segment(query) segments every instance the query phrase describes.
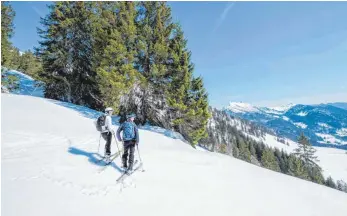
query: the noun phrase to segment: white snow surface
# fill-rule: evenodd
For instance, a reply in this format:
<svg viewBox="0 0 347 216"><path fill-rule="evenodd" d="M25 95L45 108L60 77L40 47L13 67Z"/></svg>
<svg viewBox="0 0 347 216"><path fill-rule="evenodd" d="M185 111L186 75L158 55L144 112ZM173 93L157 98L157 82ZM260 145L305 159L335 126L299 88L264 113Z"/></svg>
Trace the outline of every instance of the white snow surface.
<svg viewBox="0 0 347 216"><path fill-rule="evenodd" d="M342 128L336 131L336 133L337 135L342 137L347 136L347 128Z"/></svg>
<svg viewBox="0 0 347 216"><path fill-rule="evenodd" d="M307 115L309 113L305 112L302 111L296 114L299 116L302 116L303 117Z"/></svg>
<svg viewBox="0 0 347 216"><path fill-rule="evenodd" d="M320 123L322 122L318 123L318 125L324 128L332 128L332 127L325 123Z"/></svg>
<svg viewBox="0 0 347 216"><path fill-rule="evenodd" d="M240 102L230 102L229 106L226 108L236 113L253 112L257 112L259 111L257 107L251 105L251 104Z"/></svg>
<svg viewBox="0 0 347 216"><path fill-rule="evenodd" d="M292 107L296 105L297 104L290 103L289 104L282 106L269 107L269 108L280 112L284 112L283 113L290 109Z"/></svg>
<svg viewBox="0 0 347 216"><path fill-rule="evenodd" d="M318 136L322 138L323 138L324 141L318 141L321 143L337 144L343 144L341 145L347 144L347 141L344 141L337 138L332 135L328 134L318 133L314 133Z"/></svg>
<svg viewBox="0 0 347 216"><path fill-rule="evenodd" d="M343 180L347 183L347 155L345 150L338 149L334 148L318 147L314 147L316 150L316 154L319 160L318 164L320 165L323 170L323 174L326 178L330 176L335 180ZM290 145L287 145L277 141L275 136L268 134L266 134L264 139L258 138L252 135L246 134L248 136L257 141L262 142L268 146L275 148L275 147L288 153L291 153L297 148L298 144L292 140L286 139L284 140Z"/></svg>
<svg viewBox="0 0 347 216"><path fill-rule="evenodd" d="M180 215L218 216L227 215L248 216L273 215L290 216L325 215L345 216L347 212L347 194L327 187L259 167L225 155L194 149L180 139L174 139L159 133L140 129L140 142L139 147L146 172L136 172L122 184L116 184L116 178L120 176L120 157L103 172L98 173L101 167L96 164L99 135L95 130L89 109L76 110L43 98L8 94L2 94L2 193L2 215L28 216L47 215L53 216L70 215L94 216L98 215L109 216L113 215L142 216L163 215L167 216ZM347 173L346 162L340 161L341 157L347 158L347 155L336 149L327 149L324 154L328 158L320 157L321 161L328 160L332 166L338 163ZM112 152L116 151L116 144L113 139ZM103 152L103 141L99 151Z"/></svg>
<svg viewBox="0 0 347 216"><path fill-rule="evenodd" d="M289 118L285 116L281 117L286 121L289 121Z"/></svg>
<svg viewBox="0 0 347 216"><path fill-rule="evenodd" d="M296 126L304 129L307 128L307 125L303 123L299 122L295 122L297 123L292 123Z"/></svg>

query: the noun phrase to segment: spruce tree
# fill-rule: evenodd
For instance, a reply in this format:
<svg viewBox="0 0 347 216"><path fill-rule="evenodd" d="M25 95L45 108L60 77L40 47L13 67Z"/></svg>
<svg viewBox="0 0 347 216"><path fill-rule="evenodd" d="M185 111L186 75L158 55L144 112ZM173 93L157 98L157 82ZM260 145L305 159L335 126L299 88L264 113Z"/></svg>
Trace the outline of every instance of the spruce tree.
<svg viewBox="0 0 347 216"><path fill-rule="evenodd" d="M325 185L332 188L336 189L337 187L334 181L330 175L325 182Z"/></svg>
<svg viewBox="0 0 347 216"><path fill-rule="evenodd" d="M35 78L35 79L39 79L39 73L42 72L42 65L39 59L29 50L27 51L25 51L20 57L18 69L19 70L26 74L27 74Z"/></svg>
<svg viewBox="0 0 347 216"><path fill-rule="evenodd" d="M250 162L251 158L251 154L248 148L246 143L242 137L238 137L236 140L238 149L238 158L242 159L240 160L246 160L244 161Z"/></svg>
<svg viewBox="0 0 347 216"><path fill-rule="evenodd" d="M280 171L280 167L279 167L278 163L274 154L271 150L271 149L268 148L264 150L261 159L261 161L264 167L275 171Z"/></svg>
<svg viewBox="0 0 347 216"><path fill-rule="evenodd" d="M347 183L342 180L338 180L337 183L337 189L339 190L347 193Z"/></svg>
<svg viewBox="0 0 347 216"><path fill-rule="evenodd" d="M289 174L303 179L309 179L307 170L305 166L304 167L304 162L299 158L293 155L290 155L289 158L288 163L289 161Z"/></svg>
<svg viewBox="0 0 347 216"><path fill-rule="evenodd" d="M324 184L324 179L321 169L319 167L315 166L316 167L309 167L308 169L308 173L311 181L315 182L319 184Z"/></svg>
<svg viewBox="0 0 347 216"><path fill-rule="evenodd" d="M12 7L9 3L9 2L2 1L1 4L1 63L3 66L10 67L11 63L13 62L11 57L12 45L9 39L13 36L14 32L13 20L15 16L15 13Z"/></svg>
<svg viewBox="0 0 347 216"><path fill-rule="evenodd" d="M43 62L43 69L44 73L42 75L45 79L46 86L45 91L45 97L71 102L77 104L89 106L95 108L101 105L100 101L96 100L98 93L99 93L95 79L96 73L93 69L93 31L92 27L93 13L92 2L55 2L50 8L50 12L41 22L43 26L38 32L42 39L40 42L41 47L37 51Z"/></svg>
<svg viewBox="0 0 347 216"><path fill-rule="evenodd" d="M314 167L319 167L316 162L318 162L317 156L315 156L315 153L316 151L312 146L309 141L307 137L305 137L303 133L301 133L298 139L298 149L297 147L294 151L294 155L295 155L304 161L305 165L305 166Z"/></svg>
<svg viewBox="0 0 347 216"><path fill-rule="evenodd" d="M136 30L135 23L136 11L134 2L99 2L98 4L101 16L95 23L96 30L95 33L95 37L98 42L96 46L99 48L100 54L96 56L100 58L100 64L96 66L98 84L101 94L101 99L104 105L113 107L117 113L119 112L120 104L120 96L128 92L132 87L136 79L138 73L134 67L135 62L134 60L136 52L135 45Z"/></svg>

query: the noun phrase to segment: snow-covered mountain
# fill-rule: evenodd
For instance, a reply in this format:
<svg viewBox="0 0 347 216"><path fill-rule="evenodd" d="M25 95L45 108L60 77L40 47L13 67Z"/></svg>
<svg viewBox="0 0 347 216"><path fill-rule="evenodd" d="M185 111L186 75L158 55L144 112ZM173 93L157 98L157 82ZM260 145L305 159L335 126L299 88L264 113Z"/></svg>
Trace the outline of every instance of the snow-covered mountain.
<svg viewBox="0 0 347 216"><path fill-rule="evenodd" d="M313 145L319 146L334 147L347 149L347 110L341 107L347 106L347 103L322 104L314 105L291 104L284 107L259 107L243 103L229 103L230 105L223 109L230 114L236 116L255 122L267 127L275 132L279 136L285 137L295 141L301 132L304 132L306 136L308 136Z"/></svg>
<svg viewBox="0 0 347 216"><path fill-rule="evenodd" d="M138 172L126 179L123 184L116 184L116 180L120 175L120 158L116 159L111 166L100 172L104 165L96 163L103 151L103 143L98 151L99 135L93 124L94 119L99 113L84 107L36 97L8 94L2 94L2 214L11 216L52 215L129 215L203 215L277 215L279 211L284 216L301 215L324 215L344 216L347 211L347 195L331 188L261 168L228 156L203 150L199 148L195 149L180 139L173 138L166 133L156 132L157 128L140 129L140 149L146 172ZM116 144L113 140L112 151L116 151Z"/></svg>

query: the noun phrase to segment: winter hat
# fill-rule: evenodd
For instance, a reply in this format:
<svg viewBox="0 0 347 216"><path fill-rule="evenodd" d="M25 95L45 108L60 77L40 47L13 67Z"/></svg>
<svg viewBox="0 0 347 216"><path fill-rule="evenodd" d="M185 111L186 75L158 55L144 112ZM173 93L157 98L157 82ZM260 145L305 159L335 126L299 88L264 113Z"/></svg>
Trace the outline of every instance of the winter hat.
<svg viewBox="0 0 347 216"><path fill-rule="evenodd" d="M105 109L105 112L113 111L113 108L109 107Z"/></svg>
<svg viewBox="0 0 347 216"><path fill-rule="evenodd" d="M127 120L128 119L134 117L135 119L136 115L132 113L133 114L130 114L126 115Z"/></svg>

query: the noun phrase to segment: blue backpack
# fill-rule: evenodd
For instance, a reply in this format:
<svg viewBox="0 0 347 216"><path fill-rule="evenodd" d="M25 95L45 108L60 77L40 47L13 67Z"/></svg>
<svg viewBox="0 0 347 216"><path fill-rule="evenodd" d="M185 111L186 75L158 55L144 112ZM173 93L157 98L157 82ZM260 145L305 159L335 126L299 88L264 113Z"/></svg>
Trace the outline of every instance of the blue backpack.
<svg viewBox="0 0 347 216"><path fill-rule="evenodd" d="M135 127L134 123L130 122L127 122L123 123L123 140L125 141L134 140L136 137L135 131Z"/></svg>

